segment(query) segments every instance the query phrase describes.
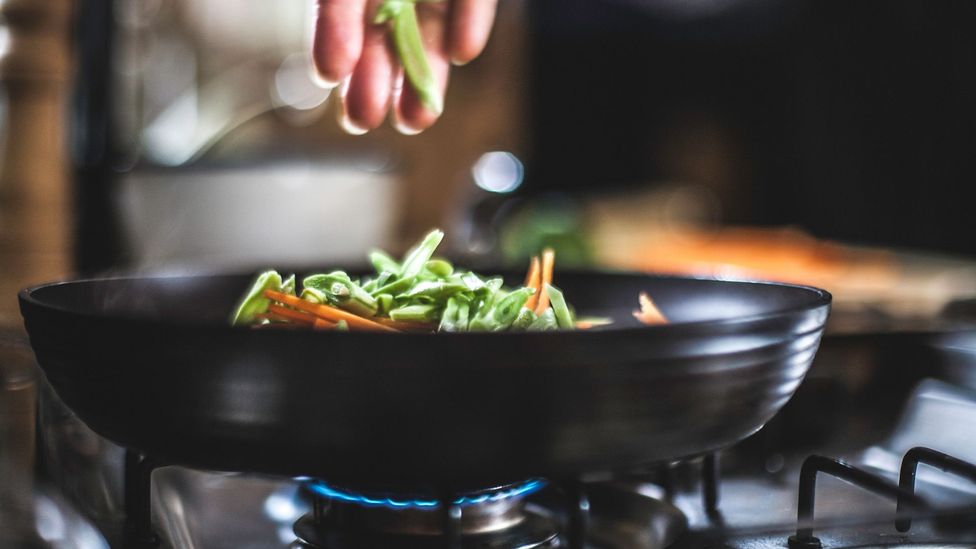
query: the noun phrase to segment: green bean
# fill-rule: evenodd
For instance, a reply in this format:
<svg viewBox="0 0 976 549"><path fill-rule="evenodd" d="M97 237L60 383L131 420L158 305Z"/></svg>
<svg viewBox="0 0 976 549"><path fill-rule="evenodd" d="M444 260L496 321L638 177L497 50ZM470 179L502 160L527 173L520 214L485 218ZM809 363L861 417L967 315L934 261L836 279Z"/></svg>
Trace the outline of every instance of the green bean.
<svg viewBox="0 0 976 549"><path fill-rule="evenodd" d="M389 313L394 305L394 297L390 294L380 294L376 296L376 300L378 307L378 313Z"/></svg>
<svg viewBox="0 0 976 549"><path fill-rule="evenodd" d="M459 305L457 300L453 298L447 300L447 304L442 314L438 330L439 331L451 332L458 331L456 326L458 309Z"/></svg>
<svg viewBox="0 0 976 549"><path fill-rule="evenodd" d="M532 288L524 287L510 293L503 298L501 298L493 308L492 317L494 321L493 330L507 329L512 325L520 311L528 300L533 294L535 290Z"/></svg>
<svg viewBox="0 0 976 549"><path fill-rule="evenodd" d="M434 230L427 234L420 244L410 251L404 258L399 275L402 278L411 278L417 276L421 271L424 266L431 258L434 252L444 237L444 233L439 230Z"/></svg>
<svg viewBox="0 0 976 549"><path fill-rule="evenodd" d="M575 324L565 301L563 293L559 289L549 284L545 284L545 290L549 297L554 314L559 328L564 329L573 329Z"/></svg>
<svg viewBox="0 0 976 549"><path fill-rule="evenodd" d="M521 330L527 330L537 318L537 316L533 310L523 306L519 311L515 319L512 324L512 329Z"/></svg>
<svg viewBox="0 0 976 549"><path fill-rule="evenodd" d="M425 269L439 278L448 278L453 272L453 266L448 261L434 258L426 262Z"/></svg>
<svg viewBox="0 0 976 549"><path fill-rule="evenodd" d="M378 9L374 19L377 24L388 23L392 32L394 44L408 80L423 104L437 115L443 111L443 100L440 89L428 62L416 14L415 2L411 0L385 0Z"/></svg>
<svg viewBox="0 0 976 549"><path fill-rule="evenodd" d="M385 253L379 250L374 250L369 253L369 260L378 275L385 272L394 273L399 273L401 268L399 264L391 257Z"/></svg>
<svg viewBox="0 0 976 549"><path fill-rule="evenodd" d="M425 296L433 298L435 301L448 298L459 293L467 291L466 286L459 284L441 281L421 281L405 292L401 293L401 297L408 298Z"/></svg>
<svg viewBox="0 0 976 549"><path fill-rule="evenodd" d="M318 274L307 277L302 282L303 288L310 288L318 291L324 295L330 303L357 314L365 316L373 316L377 310L376 300L349 277L345 272L338 271L326 274Z"/></svg>
<svg viewBox="0 0 976 549"><path fill-rule="evenodd" d="M270 270L258 275L252 285L239 304L231 320L232 325L242 325L254 322L256 315L266 313L270 304L270 300L264 296L263 291L268 290L282 291L282 279L278 271Z"/></svg>
<svg viewBox="0 0 976 549"><path fill-rule="evenodd" d="M336 323L335 330L340 331L349 331L349 327L347 321L341 319Z"/></svg>
<svg viewBox="0 0 976 549"><path fill-rule="evenodd" d="M438 319L439 308L432 304L426 304L424 305L410 305L391 310L389 317L395 321L420 322L426 322Z"/></svg>
<svg viewBox="0 0 976 549"><path fill-rule="evenodd" d="M469 316L470 308L469 303L465 301L461 301L458 306L456 317L454 324L457 331L468 331L469 327Z"/></svg>
<svg viewBox="0 0 976 549"><path fill-rule="evenodd" d="M554 313L552 309L548 308L529 326L528 331L543 331L554 330L558 328L558 324Z"/></svg>
<svg viewBox="0 0 976 549"><path fill-rule="evenodd" d="M296 275L292 274L282 283L281 288L281 292L290 295L296 295Z"/></svg>

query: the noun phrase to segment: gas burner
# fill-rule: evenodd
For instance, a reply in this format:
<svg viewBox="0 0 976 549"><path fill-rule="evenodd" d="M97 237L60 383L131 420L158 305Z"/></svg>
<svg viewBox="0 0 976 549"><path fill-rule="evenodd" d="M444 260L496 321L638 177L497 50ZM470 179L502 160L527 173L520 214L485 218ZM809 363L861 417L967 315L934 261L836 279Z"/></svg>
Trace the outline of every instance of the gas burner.
<svg viewBox="0 0 976 549"><path fill-rule="evenodd" d="M559 547L555 523L549 518L527 510L524 498L546 486L542 480L532 480L525 483L503 486L445 499L447 504L430 497L405 497L386 494L367 494L339 488L317 480L311 480L304 483L304 488L313 495L313 511L297 521L293 528L300 541L295 546L322 549L354 549L380 547L413 549L453 547L504 548L516 547L526 549Z"/></svg>

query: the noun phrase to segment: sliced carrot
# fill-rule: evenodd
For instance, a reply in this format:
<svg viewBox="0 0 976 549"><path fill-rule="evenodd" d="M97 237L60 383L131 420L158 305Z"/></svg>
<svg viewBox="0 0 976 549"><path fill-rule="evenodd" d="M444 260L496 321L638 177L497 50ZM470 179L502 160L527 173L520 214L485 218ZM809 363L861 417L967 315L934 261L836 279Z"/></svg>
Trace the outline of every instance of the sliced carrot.
<svg viewBox="0 0 976 549"><path fill-rule="evenodd" d="M524 286L533 288L535 292L527 301L523 307L534 310L538 303L541 284L541 270L539 256L534 256L531 260L529 269Z"/></svg>
<svg viewBox="0 0 976 549"><path fill-rule="evenodd" d="M280 302L320 318L336 323L340 320L345 320L351 329L359 329L398 332L399 330L336 308L327 305L311 303L296 296L285 294L271 290L265 290L264 295L270 299Z"/></svg>
<svg viewBox="0 0 976 549"><path fill-rule="evenodd" d="M554 251L550 248L546 248L542 254L542 267L541 280L538 304L535 309L535 314L542 315L549 306L549 297L545 289L546 285L552 283L554 263Z"/></svg>
<svg viewBox="0 0 976 549"><path fill-rule="evenodd" d="M316 320L315 316L285 307L273 303L269 305L269 313L279 318L305 325L312 326Z"/></svg>
<svg viewBox="0 0 976 549"><path fill-rule="evenodd" d="M635 318L645 324L652 325L667 324L669 321L657 307L646 292L641 292L639 295L640 310L632 312Z"/></svg>
<svg viewBox="0 0 976 549"><path fill-rule="evenodd" d="M404 331L432 331L436 329L437 325L433 323L400 321L395 321L388 318L376 318L375 321L385 326L386 326Z"/></svg>

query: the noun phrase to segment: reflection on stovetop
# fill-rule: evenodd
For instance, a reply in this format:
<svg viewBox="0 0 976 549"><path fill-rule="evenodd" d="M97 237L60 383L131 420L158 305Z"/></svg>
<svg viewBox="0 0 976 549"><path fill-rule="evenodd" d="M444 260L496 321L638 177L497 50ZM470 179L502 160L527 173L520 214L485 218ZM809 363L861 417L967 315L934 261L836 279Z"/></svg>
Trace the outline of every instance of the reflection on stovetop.
<svg viewBox="0 0 976 549"><path fill-rule="evenodd" d="M781 462L766 460L765 473L726 471L718 486L718 513L709 513L702 501L702 484L694 473L702 464L691 462L587 486L591 502L590 547L756 548L785 546L797 527L798 480L803 456L783 456ZM193 549L289 548L295 541L294 522L311 511L309 498L298 482L243 474L217 474L166 466L154 474L153 521L166 547ZM894 529L895 502L822 473L817 476L814 533L824 547L947 547L976 546L976 522L971 506L976 506L976 489L966 479L922 465L917 476L917 492L935 509L922 513L906 534ZM932 380L918 386L897 429L884 443L844 457L848 463L897 485L901 458L911 446L928 446L970 461L976 461L976 441L967 427L976 425L976 397L967 391ZM529 509L564 524L566 520L557 487L550 487L529 497ZM969 507L967 521L945 521L940 510Z"/></svg>

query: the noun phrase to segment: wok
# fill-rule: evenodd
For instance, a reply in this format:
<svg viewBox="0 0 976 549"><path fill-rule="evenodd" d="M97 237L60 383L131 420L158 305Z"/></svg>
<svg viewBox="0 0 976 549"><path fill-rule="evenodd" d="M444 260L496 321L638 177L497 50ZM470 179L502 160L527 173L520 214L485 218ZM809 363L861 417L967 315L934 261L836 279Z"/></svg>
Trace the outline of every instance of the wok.
<svg viewBox="0 0 976 549"><path fill-rule="evenodd" d="M617 322L600 330L518 333L404 334L251 329L227 326L227 315L250 282L251 276L128 277L55 283L23 290L18 298L37 360L57 393L93 430L116 443L145 453L163 462L217 470L318 477L351 486L411 490L490 486L531 477L563 478L695 456L733 444L761 428L786 403L801 382L818 347L832 297L824 290L790 285L594 272L559 272L556 281L580 314L611 315ZM640 291L647 291L673 323L662 326L642 326L630 317Z"/></svg>

